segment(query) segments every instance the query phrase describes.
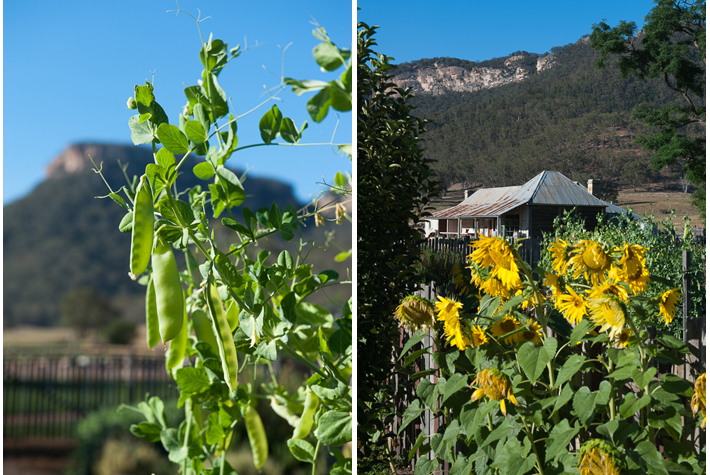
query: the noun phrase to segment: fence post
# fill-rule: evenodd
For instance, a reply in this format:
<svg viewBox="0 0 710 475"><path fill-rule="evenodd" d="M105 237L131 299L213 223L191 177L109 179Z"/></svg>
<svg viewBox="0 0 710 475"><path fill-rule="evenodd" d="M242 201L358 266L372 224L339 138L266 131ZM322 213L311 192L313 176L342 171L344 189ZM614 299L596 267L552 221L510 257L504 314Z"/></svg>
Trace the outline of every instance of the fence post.
<svg viewBox="0 0 710 475"><path fill-rule="evenodd" d="M687 344L688 343L687 326L687 322L689 315L689 305L688 298L689 280L690 254L688 250L683 250L682 254L683 290L683 342Z"/></svg>

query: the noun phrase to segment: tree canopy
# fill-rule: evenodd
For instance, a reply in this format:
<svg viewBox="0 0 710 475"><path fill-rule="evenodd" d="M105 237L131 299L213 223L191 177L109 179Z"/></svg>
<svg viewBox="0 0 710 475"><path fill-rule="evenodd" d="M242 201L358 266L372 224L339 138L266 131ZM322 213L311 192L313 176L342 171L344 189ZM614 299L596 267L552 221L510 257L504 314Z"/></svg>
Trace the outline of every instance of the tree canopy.
<svg viewBox="0 0 710 475"><path fill-rule="evenodd" d="M634 111L633 117L642 120L657 131L652 134L638 139L644 148L654 151L650 162L657 169L680 163L688 180L698 187L694 195L694 204L705 214L705 109L706 25L705 0L656 0L656 5L645 18L646 23L641 31L637 31L636 23L623 21L613 28L603 21L594 25L591 37L591 46L602 54L595 65L602 68L610 55L618 57L617 67L623 77L632 76L642 79L662 79L666 87L683 99L681 103L672 102L656 109L642 102Z"/></svg>

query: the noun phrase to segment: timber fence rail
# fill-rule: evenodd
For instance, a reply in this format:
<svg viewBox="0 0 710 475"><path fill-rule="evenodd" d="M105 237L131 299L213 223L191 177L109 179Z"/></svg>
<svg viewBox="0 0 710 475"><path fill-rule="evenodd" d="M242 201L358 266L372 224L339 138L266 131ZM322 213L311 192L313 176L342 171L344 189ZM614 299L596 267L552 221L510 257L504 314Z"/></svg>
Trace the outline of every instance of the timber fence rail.
<svg viewBox="0 0 710 475"><path fill-rule="evenodd" d="M106 407L117 408L121 403L134 404L144 399L145 395L158 396L164 399L177 398L179 394L175 383L165 371L165 359L161 356L140 356L128 354L119 356L47 356L28 358L5 355L3 363L3 436L5 440L23 438L72 438L77 424L89 412Z"/></svg>
<svg viewBox="0 0 710 475"><path fill-rule="evenodd" d="M476 236L467 236L462 238L440 237L434 237L423 240L419 247L423 251L448 251L454 253L460 257L461 262L467 262L466 257L474 251L470 245L474 243L479 238ZM541 252L541 247L543 244L543 238L527 238L521 241L519 251L520 257L534 268L540 260ZM515 240L514 238L506 238L512 245Z"/></svg>

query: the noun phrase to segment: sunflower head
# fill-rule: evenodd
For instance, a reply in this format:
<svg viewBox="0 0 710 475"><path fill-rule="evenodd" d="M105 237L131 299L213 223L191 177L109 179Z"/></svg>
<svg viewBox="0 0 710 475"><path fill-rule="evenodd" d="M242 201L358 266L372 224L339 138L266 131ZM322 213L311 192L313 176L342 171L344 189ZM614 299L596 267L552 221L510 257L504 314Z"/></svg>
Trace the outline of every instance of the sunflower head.
<svg viewBox="0 0 710 475"><path fill-rule="evenodd" d="M618 349L627 347L629 343L632 336L631 330L625 328L617 333L613 339L614 347Z"/></svg>
<svg viewBox="0 0 710 475"><path fill-rule="evenodd" d="M469 268L463 265L459 264L455 264L453 267L454 283L455 281L456 288L459 293L464 296L469 294L471 290L471 281L469 278L471 275Z"/></svg>
<svg viewBox="0 0 710 475"><path fill-rule="evenodd" d="M401 303L397 308L394 315L400 322L400 326L405 327L413 331L421 329L425 330L432 327L435 321L435 311L433 306L429 301L417 296L411 295L404 298Z"/></svg>
<svg viewBox="0 0 710 475"><path fill-rule="evenodd" d="M456 346L460 350L464 350L472 344L463 327L460 318L459 310L464 304L444 297L438 296L439 302L436 303L438 314L437 320L444 322L444 329L447 340L452 346Z"/></svg>
<svg viewBox="0 0 710 475"><path fill-rule="evenodd" d="M593 439L586 442L580 447L579 456L579 465L581 475L594 475L598 474L619 475L623 467L623 462L620 453L608 444L599 439Z"/></svg>
<svg viewBox="0 0 710 475"><path fill-rule="evenodd" d="M601 326L601 332L608 331L611 338L615 338L617 334L621 332L625 324L625 316L622 304L614 297L605 296L601 298L589 300L589 311L590 319L597 325Z"/></svg>
<svg viewBox="0 0 710 475"><path fill-rule="evenodd" d="M485 395L489 399L501 402L501 410L504 415L507 415L504 399L506 398L515 405L520 406L513 394L510 382L506 375L505 375L498 370L490 367L479 372L471 386L480 386L472 395L471 399L473 403Z"/></svg>
<svg viewBox="0 0 710 475"><path fill-rule="evenodd" d="M623 249L615 249L621 251L621 257L617 263L621 267L621 272L625 277L638 278L642 274L645 269L645 259L644 255L647 249L639 245L632 245L624 244Z"/></svg>
<svg viewBox="0 0 710 475"><path fill-rule="evenodd" d="M579 324L585 314L586 316L588 309L588 304L583 297L579 295L569 286L567 286L567 294L561 294L555 302L555 307L562 312L565 317L570 323Z"/></svg>
<svg viewBox="0 0 710 475"><path fill-rule="evenodd" d="M497 338L505 335L517 329L521 326L517 319L513 316L505 315L502 320L491 326L489 330L492 335ZM517 334L506 338L505 342L508 344L514 344Z"/></svg>
<svg viewBox="0 0 710 475"><path fill-rule="evenodd" d="M671 323L676 313L677 309L676 307L679 301L680 293L680 288L675 288L667 291L662 294L659 300L659 304L660 310L659 314L667 325Z"/></svg>
<svg viewBox="0 0 710 475"><path fill-rule="evenodd" d="M488 342L489 338L484 329L479 326L473 326L471 330L472 334L472 342L474 347L480 346Z"/></svg>
<svg viewBox="0 0 710 475"><path fill-rule="evenodd" d="M553 261L552 266L553 270L559 274L564 274L569 263L569 254L572 248L568 243L561 239L557 238L555 242L551 244L548 250L552 253Z"/></svg>
<svg viewBox="0 0 710 475"><path fill-rule="evenodd" d="M691 407L694 417L699 410L702 413L701 428L705 429L706 425L706 373L701 374L695 382L694 394L691 400Z"/></svg>
<svg viewBox="0 0 710 475"><path fill-rule="evenodd" d="M611 258L599 243L591 240L580 240L572 251L571 264L574 270L574 277L577 278L583 274L586 281L591 283L596 286L600 282L604 280L604 273L611 268L612 260Z"/></svg>
<svg viewBox="0 0 710 475"><path fill-rule="evenodd" d="M542 330L540 326L536 321L532 319L528 319L525 325L526 330L522 332L515 335L514 339L516 343L528 341L532 342L536 345L541 344L544 337Z"/></svg>

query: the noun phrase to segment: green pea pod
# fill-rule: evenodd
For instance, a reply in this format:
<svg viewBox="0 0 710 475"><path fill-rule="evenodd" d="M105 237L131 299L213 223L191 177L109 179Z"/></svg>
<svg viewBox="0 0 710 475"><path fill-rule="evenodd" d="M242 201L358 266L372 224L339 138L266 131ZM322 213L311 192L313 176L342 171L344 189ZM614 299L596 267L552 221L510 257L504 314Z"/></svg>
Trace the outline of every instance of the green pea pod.
<svg viewBox="0 0 710 475"><path fill-rule="evenodd" d="M291 438L301 439L306 437L310 432L314 422L314 416L320 403L319 397L310 389L308 389L306 395L302 416L294 430L293 437Z"/></svg>
<svg viewBox="0 0 710 475"><path fill-rule="evenodd" d="M239 325L239 315L240 311L238 306L234 300L230 299L228 302L226 312L226 317L229 324L230 330L233 333Z"/></svg>
<svg viewBox="0 0 710 475"><path fill-rule="evenodd" d="M257 411L252 406L248 406L244 415L248 436L252 451L254 465L257 469L261 469L268 457L268 445L263 424L261 419Z"/></svg>
<svg viewBox="0 0 710 475"><path fill-rule="evenodd" d="M182 327L179 333L175 338L171 340L166 356L166 369L169 373L174 368L178 366L183 362L187 347L187 312L185 308L183 311L183 320Z"/></svg>
<svg viewBox="0 0 710 475"><path fill-rule="evenodd" d="M210 314L212 318L212 323L213 331L217 341L219 351L219 355L222 363L224 378L231 392L237 389L238 362L235 344L225 314L222 302L216 287L216 286L208 280L206 291L206 298Z"/></svg>
<svg viewBox="0 0 710 475"><path fill-rule="evenodd" d="M151 190L145 174L142 177L135 196L135 204L132 221L131 249L130 256L130 264L131 278L135 278L146 270L150 261L151 252L153 241L154 215L153 200Z"/></svg>
<svg viewBox="0 0 710 475"><path fill-rule="evenodd" d="M175 338L180 332L183 326L184 302L182 285L181 285L176 261L171 246L158 236L153 253L153 277L155 289L160 336L165 343Z"/></svg>
<svg viewBox="0 0 710 475"><path fill-rule="evenodd" d="M153 348L156 344L160 342L159 322L158 318L156 297L153 277L151 276L147 287L146 296L146 334L148 347Z"/></svg>
<svg viewBox="0 0 710 475"><path fill-rule="evenodd" d="M208 343L212 348L215 354L219 354L218 344L213 331L211 322L209 318L203 310L197 309L192 312L192 317L193 325L197 339Z"/></svg>

